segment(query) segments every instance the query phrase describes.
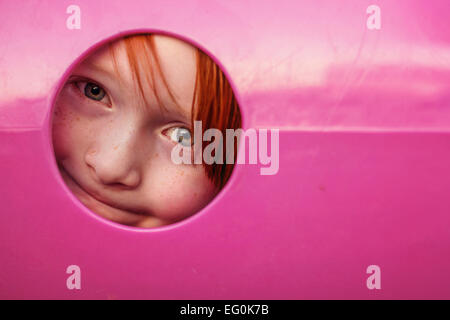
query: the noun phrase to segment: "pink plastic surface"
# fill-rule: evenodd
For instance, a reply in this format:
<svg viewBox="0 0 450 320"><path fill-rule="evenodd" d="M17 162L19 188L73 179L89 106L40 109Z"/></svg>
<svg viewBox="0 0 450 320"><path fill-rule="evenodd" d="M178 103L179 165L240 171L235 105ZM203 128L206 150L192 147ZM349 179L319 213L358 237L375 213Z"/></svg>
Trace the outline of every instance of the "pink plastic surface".
<svg viewBox="0 0 450 320"><path fill-rule="evenodd" d="M450 298L450 6L448 0L244 1L110 1L0 1L0 298L282 299L317 298ZM55 163L49 134L52 101L70 66L95 45L130 31L162 31L188 39L211 54L227 73L239 99L246 128L280 128L280 169L276 176L261 176L257 165L238 165L225 189L205 209L181 223L155 230L132 229L105 221L83 207L62 182ZM82 273L82 290L66 289L66 267L78 264ZM81 6L81 30L66 29L67 8L71 3ZM374 3L381 8L381 30L368 30L366 8ZM381 290L368 290L366 269L370 264L381 267Z"/></svg>

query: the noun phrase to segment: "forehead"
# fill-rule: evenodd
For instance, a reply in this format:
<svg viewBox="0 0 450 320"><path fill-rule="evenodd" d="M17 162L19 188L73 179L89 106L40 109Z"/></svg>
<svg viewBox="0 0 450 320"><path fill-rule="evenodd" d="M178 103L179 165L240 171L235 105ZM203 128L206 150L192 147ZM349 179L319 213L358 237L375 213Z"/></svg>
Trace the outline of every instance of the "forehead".
<svg viewBox="0 0 450 320"><path fill-rule="evenodd" d="M131 47L139 61L137 61L139 68L139 77L142 81L144 94L147 101L154 101L155 97L152 88L155 88L166 106L170 107L173 103L162 78L160 77L156 63L158 63L165 81L170 89L180 107L190 109L192 102L194 90L197 67L196 62L196 48L187 43L171 37L160 35L152 35L155 46L155 53L157 56L157 62L152 59L149 66L147 62L152 56L149 51L149 46L146 46L143 38L138 43L139 45ZM82 62L78 68L83 69L94 69L120 82L122 87L135 88L138 86L136 78L133 74L127 50L131 50L125 44L124 40L121 39L111 44L112 52L108 46L104 46L89 56ZM151 67L155 77L155 83L151 83Z"/></svg>

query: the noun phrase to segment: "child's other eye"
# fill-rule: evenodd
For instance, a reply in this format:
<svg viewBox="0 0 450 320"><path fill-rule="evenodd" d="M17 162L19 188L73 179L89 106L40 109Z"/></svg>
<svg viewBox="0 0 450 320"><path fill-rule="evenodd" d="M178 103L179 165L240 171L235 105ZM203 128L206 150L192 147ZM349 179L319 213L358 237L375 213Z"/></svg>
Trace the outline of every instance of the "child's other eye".
<svg viewBox="0 0 450 320"><path fill-rule="evenodd" d="M91 82L82 81L78 81L75 83L79 90L88 98L92 100L98 101L107 100L103 102L110 104L108 96L106 95L106 91L100 86L95 83Z"/></svg>
<svg viewBox="0 0 450 320"><path fill-rule="evenodd" d="M188 147L192 145L191 133L189 129L182 127L173 127L169 129L168 129L165 134L174 142L179 143L184 147Z"/></svg>

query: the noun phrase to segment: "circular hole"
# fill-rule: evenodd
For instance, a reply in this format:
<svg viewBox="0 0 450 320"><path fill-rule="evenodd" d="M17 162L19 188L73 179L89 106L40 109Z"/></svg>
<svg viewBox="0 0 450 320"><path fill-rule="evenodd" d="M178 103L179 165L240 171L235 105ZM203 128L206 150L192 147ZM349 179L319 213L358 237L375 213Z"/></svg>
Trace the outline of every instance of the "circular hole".
<svg viewBox="0 0 450 320"><path fill-rule="evenodd" d="M121 37L105 44L91 52L71 69L54 102L51 126L54 152L61 177L69 189L83 205L102 218L124 225L141 228L154 228L168 225L184 220L204 208L220 191L229 179L236 159L238 138L226 142L226 129L234 129L236 137L242 121L238 103L231 86L222 70L205 52L189 43L171 36L153 33L141 33Z"/></svg>

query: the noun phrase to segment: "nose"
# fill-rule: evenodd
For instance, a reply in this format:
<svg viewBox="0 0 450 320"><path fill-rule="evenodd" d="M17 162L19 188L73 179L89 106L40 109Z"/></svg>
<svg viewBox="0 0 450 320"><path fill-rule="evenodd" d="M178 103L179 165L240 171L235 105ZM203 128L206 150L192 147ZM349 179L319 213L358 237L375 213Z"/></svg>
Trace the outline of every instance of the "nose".
<svg viewBox="0 0 450 320"><path fill-rule="evenodd" d="M86 152L85 161L95 180L105 185L117 187L124 187L130 189L135 188L141 183L141 177L138 160L136 156L133 140L132 134L128 134L128 137L121 137L118 139L109 139L104 143L97 141L96 145L92 147Z"/></svg>

